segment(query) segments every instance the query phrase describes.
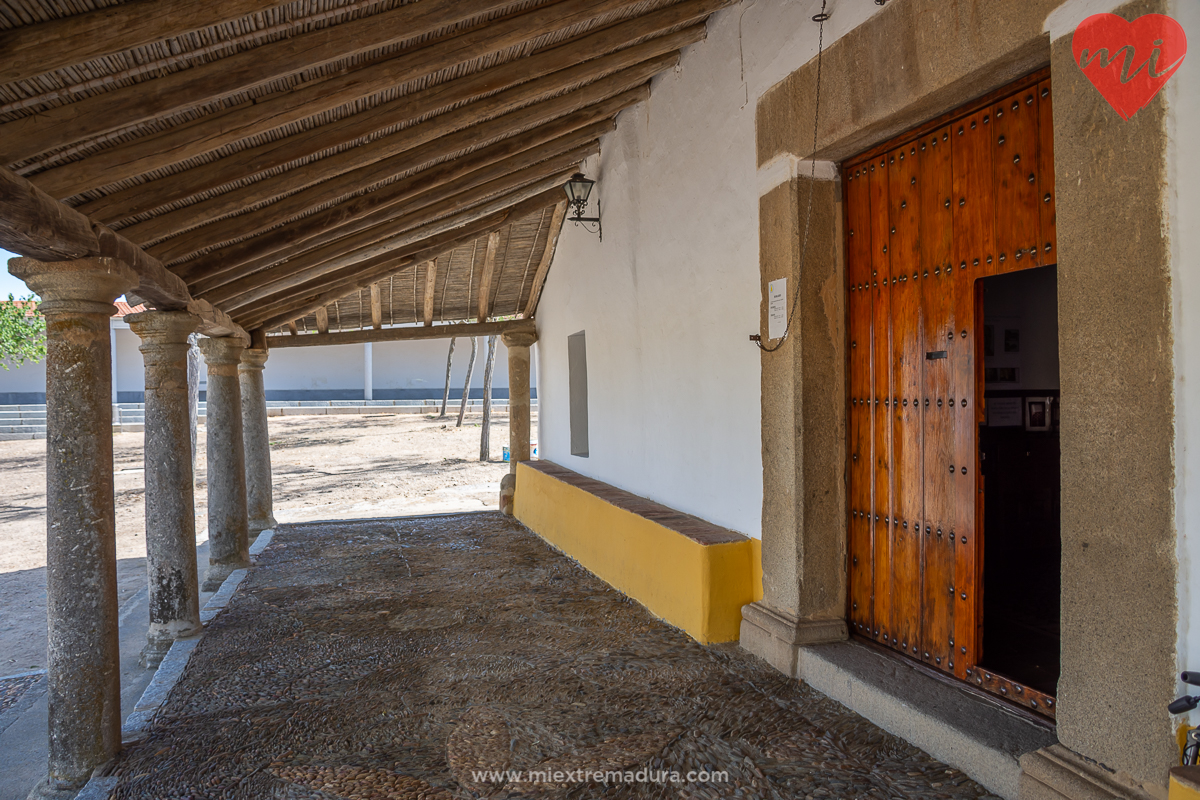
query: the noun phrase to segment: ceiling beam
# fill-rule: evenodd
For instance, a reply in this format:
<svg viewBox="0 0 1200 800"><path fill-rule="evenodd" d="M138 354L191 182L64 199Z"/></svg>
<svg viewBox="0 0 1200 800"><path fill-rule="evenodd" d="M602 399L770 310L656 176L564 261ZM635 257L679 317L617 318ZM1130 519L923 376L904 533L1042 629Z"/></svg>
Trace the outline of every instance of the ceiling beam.
<svg viewBox="0 0 1200 800"><path fill-rule="evenodd" d="M315 316L316 326L319 334L329 334L329 326L328 313L326 307L323 306L315 310Z"/></svg>
<svg viewBox="0 0 1200 800"><path fill-rule="evenodd" d="M627 42L669 30L683 20L697 19L730 0L689 0L683 3L590 34L534 55L489 68L421 90L311 130L245 149L212 162L118 191L80 206L80 210L97 218L112 222L218 188L251 175L360 140L405 120L419 117L431 109L452 108L481 95L498 92L626 47ZM66 196L131 177L128 171L103 170L92 179L80 174L82 162L59 168L65 177L62 183L56 182L58 195ZM704 25L700 25L668 35L665 53L704 38ZM493 100L477 109L492 114L499 114L528 102L518 93ZM52 182L53 169L34 178ZM152 137L142 137L143 145L153 145ZM187 156L189 151L180 150L176 155Z"/></svg>
<svg viewBox="0 0 1200 800"><path fill-rule="evenodd" d="M6 169L0 167L0 247L22 256L47 261L67 260L91 256L111 257L121 260L136 272L139 278L138 294L160 309L184 308L192 298L183 280L170 272L158 261L119 234L46 195L25 179Z"/></svg>
<svg viewBox="0 0 1200 800"><path fill-rule="evenodd" d="M610 74L576 90L518 108L490 120L489 108L497 104L494 96L480 106L469 104L379 139L134 224L122 229L125 236L141 243L152 243L204 225L231 214L249 217L241 222L228 221L208 240L215 245L229 238L229 230L240 230L245 235L277 225L312 208L361 191L370 186L486 140L506 136L523 129L548 122L631 89L676 62L677 54L671 52ZM519 87L524 98L531 100L543 94L540 86ZM243 214L247 206L263 206ZM530 83L545 84L549 78Z"/></svg>
<svg viewBox="0 0 1200 800"><path fill-rule="evenodd" d="M422 340L455 337L469 337L501 334L507 332L537 332L533 320L514 319L481 323L461 323L432 326L404 326L378 330L349 331L323 334L309 334L294 337L282 335L267 336L268 348L314 346L376 342Z"/></svg>
<svg viewBox="0 0 1200 800"><path fill-rule="evenodd" d="M192 122L110 147L82 160L43 172L34 182L58 198L72 196L85 188L96 188L171 165L363 99L396 86L563 29L633 4L639 0L560 0L505 19L492 21L462 33L452 34L424 47L403 51L391 59L355 70L342 70L335 75L204 116ZM0 127L0 164L28 157L6 141L8 126L23 123L23 119ZM36 152L46 151L34 132L19 132L24 138L34 137L25 150L36 146ZM461 8L475 9L475 4L452 0L439 0ZM103 109L92 109L88 117L104 115ZM72 135L64 144L81 141L81 137ZM402 6L420 8L425 2ZM136 86L149 86L157 81L148 81ZM62 107L73 108L82 102Z"/></svg>
<svg viewBox="0 0 1200 800"><path fill-rule="evenodd" d="M500 236L500 230L491 232L488 236L484 262L481 272L477 304L478 322L486 322L491 315L491 300L492 286L495 269L495 262Z"/></svg>
<svg viewBox="0 0 1200 800"><path fill-rule="evenodd" d="M426 272L424 289L423 322L425 326L433 326L434 314L435 295L437 272L437 259L431 259L426 265Z"/></svg>
<svg viewBox="0 0 1200 800"><path fill-rule="evenodd" d="M182 256L195 256L172 267L187 281L214 276L243 264L270 256L277 260L354 230L372 224L365 219L388 214L388 210L405 203L410 208L427 197L437 199L436 192L445 186L479 184L596 140L616 126L607 102L603 113L577 113L566 119L519 134L458 158L447 158L430 167L307 216L292 216L291 221L280 224L275 213L267 214L269 208L222 220L146 248L165 262L178 262ZM302 191L315 208L328 203L315 202L328 195L318 191L324 184ZM201 247L210 247L240 235L244 240L195 255Z"/></svg>
<svg viewBox="0 0 1200 800"><path fill-rule="evenodd" d="M373 328L378 329L382 328L382 317L381 290L378 283L373 283L370 287L370 303L371 323Z"/></svg>
<svg viewBox="0 0 1200 800"><path fill-rule="evenodd" d="M324 275L304 286L263 300L241 314L242 318L255 320L260 327L274 328L289 320L303 317L319 305L325 305L365 285L392 275L409 265L442 257L458 247L543 209L557 202L561 189L555 188L458 228L448 230L391 253L352 264L333 273Z"/></svg>
<svg viewBox="0 0 1200 800"><path fill-rule="evenodd" d="M352 263L414 244L433 235L454 229L523 201L532 196L561 187L579 163L582 151L576 151L548 164L551 170L541 165L451 198L415 214L393 220L225 285L202 295L232 311L282 289L293 287Z"/></svg>
<svg viewBox="0 0 1200 800"><path fill-rule="evenodd" d="M240 18L284 4L281 0L210 0L200 3L193 0L137 0L59 19L18 27L0 33L0 52L5 53L0 65L0 84L26 80L60 68L84 63L103 56L131 49Z"/></svg>
<svg viewBox="0 0 1200 800"><path fill-rule="evenodd" d="M107 91L0 125L0 161L7 163L27 159L42 153L223 99L293 74L419 36L471 18L504 5L511 0L483 0L466 4L457 0L425 0L383 12L277 40L162 76ZM372 66L357 71L338 70L343 85L355 72L372 70ZM334 94L337 78L317 81ZM411 59L412 52L400 56ZM303 87L310 92L318 87Z"/></svg>
<svg viewBox="0 0 1200 800"><path fill-rule="evenodd" d="M555 207L553 216L545 249L535 275L528 302L524 311L524 316L532 319L537 308L540 298L565 220L568 205L565 199Z"/></svg>

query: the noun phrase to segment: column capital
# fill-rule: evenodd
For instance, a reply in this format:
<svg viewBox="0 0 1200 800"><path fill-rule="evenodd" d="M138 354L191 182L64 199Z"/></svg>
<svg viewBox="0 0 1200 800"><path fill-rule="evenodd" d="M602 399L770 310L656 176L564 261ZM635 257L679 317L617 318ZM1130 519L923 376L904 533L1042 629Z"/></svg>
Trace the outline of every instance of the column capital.
<svg viewBox="0 0 1200 800"><path fill-rule="evenodd" d="M502 340L506 347L529 347L535 343L538 338L536 332L524 331L506 331L501 334Z"/></svg>
<svg viewBox="0 0 1200 800"><path fill-rule="evenodd" d="M143 342L143 348L147 345L176 344L187 344L188 336L197 330L201 320L184 311L155 311L151 310L125 316L126 321Z"/></svg>
<svg viewBox="0 0 1200 800"><path fill-rule="evenodd" d="M203 338L198 342L198 346L205 359L206 364L210 367L237 366L240 362L245 345L241 339L230 337L221 337L217 338Z"/></svg>
<svg viewBox="0 0 1200 800"><path fill-rule="evenodd" d="M45 314L68 313L94 313L112 315L116 310L111 304L116 298L138 286L139 278L133 270L119 260L105 257L96 257L54 262L46 262L29 258L17 258L9 260L9 273L27 283L28 287L42 298L40 309Z"/></svg>
<svg viewBox="0 0 1200 800"><path fill-rule="evenodd" d="M239 365L240 370L261 370L264 368L270 352L264 348L252 348L247 348L241 353Z"/></svg>

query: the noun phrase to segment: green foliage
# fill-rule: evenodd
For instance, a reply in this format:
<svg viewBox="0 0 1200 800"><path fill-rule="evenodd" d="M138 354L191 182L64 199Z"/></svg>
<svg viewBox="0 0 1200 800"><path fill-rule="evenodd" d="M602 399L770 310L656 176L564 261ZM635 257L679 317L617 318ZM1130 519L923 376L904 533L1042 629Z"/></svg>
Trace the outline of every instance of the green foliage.
<svg viewBox="0 0 1200 800"><path fill-rule="evenodd" d="M40 362L46 355L45 334L45 321L36 304L36 297L32 295L19 301L9 294L7 303L0 302L0 365L7 371L12 363L19 366L26 361Z"/></svg>

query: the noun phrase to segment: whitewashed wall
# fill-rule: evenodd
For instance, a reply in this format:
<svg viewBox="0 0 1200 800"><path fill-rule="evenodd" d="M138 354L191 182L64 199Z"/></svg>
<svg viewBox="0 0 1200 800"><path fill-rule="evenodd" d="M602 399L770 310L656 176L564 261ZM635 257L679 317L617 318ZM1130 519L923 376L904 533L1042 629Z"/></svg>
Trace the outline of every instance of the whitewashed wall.
<svg viewBox="0 0 1200 800"><path fill-rule="evenodd" d="M1169 107L1168 123L1172 146L1168 154L1168 178L1167 195L1169 219L1165 221L1164 234L1170 239L1172 262L1176 411L1176 502L1179 570L1178 599L1180 613L1178 624L1179 669L1200 670L1200 385L1200 261L1200 160L1195 153L1194 141L1200 126L1200 60L1193 51L1164 89ZM1194 42L1200 39L1200 4L1193 0L1174 0L1171 14ZM1192 712L1192 724L1200 724L1200 712Z"/></svg>
<svg viewBox="0 0 1200 800"><path fill-rule="evenodd" d="M759 352L747 338L759 325L758 204L754 112L758 96L816 55L817 25L810 20L821 3L758 0L722 11L709 20L707 40L687 49L678 69L654 81L650 100L620 115L617 130L602 140L602 152L585 166L603 206L604 241L567 223L538 311L541 386L540 437L542 456L577 471L749 535L760 536L762 490ZM589 458L570 456L566 336L585 330L589 388ZM879 9L874 3L833 2L824 38L827 44Z"/></svg>

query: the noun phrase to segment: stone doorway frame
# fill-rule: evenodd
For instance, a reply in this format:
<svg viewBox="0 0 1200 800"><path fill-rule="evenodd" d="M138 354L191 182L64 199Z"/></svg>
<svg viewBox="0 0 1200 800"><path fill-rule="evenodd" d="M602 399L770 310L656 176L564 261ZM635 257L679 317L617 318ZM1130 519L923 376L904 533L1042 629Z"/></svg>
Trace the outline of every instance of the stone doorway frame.
<svg viewBox="0 0 1200 800"><path fill-rule="evenodd" d="M1070 16L1060 0L895 0L825 50L818 145L811 151L815 61L794 72L759 98L756 115L760 194L760 274L764 299L768 282L782 276L801 285L791 336L777 353L762 355L763 600L744 608L741 645L793 676L803 646L846 639L846 542L844 228L837 163L1049 64L1053 89L1059 262L1059 328L1062 393L1062 654L1056 747L1023 757L1022 797L1078 797L1079 779L1094 786L1109 774L1129 797L1142 796L1140 784L1166 786L1166 771L1177 759L1172 723L1165 709L1175 690L1177 631L1172 295L1170 243L1160 233L1166 213L1166 101L1161 95L1127 122L1120 119L1088 82L1071 56L1071 23L1058 31L1054 22ZM806 269L798 273L812 157L818 160ZM1112 8L1127 19L1169 11L1167 0L1141 0ZM1093 776L1078 754L1107 768Z"/></svg>

